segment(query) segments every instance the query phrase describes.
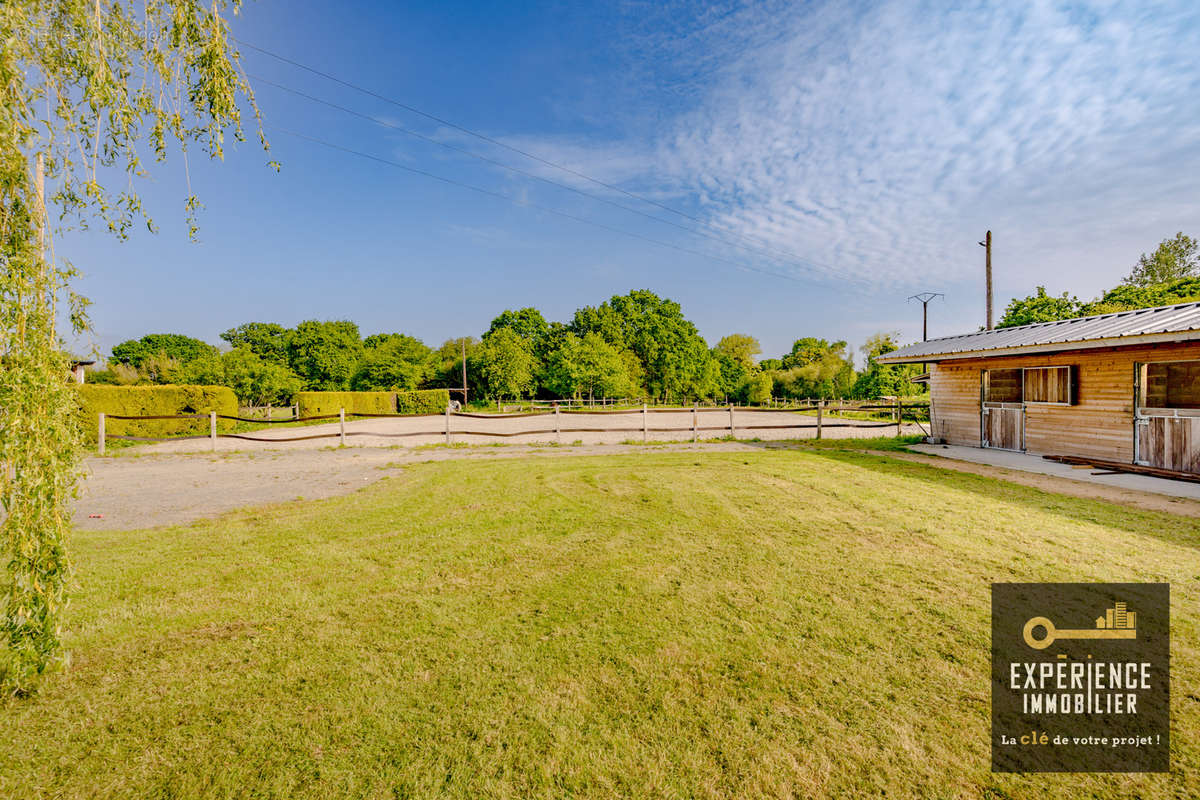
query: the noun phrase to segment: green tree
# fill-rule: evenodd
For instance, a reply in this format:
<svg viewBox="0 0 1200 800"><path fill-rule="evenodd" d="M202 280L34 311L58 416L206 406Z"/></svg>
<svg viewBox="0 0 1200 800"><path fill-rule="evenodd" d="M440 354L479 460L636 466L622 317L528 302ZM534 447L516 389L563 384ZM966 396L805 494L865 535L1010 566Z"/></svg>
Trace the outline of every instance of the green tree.
<svg viewBox="0 0 1200 800"><path fill-rule="evenodd" d="M522 397L533 388L535 361L530 344L510 329L500 329L485 337L477 349L475 355L483 385L484 396L498 399Z"/></svg>
<svg viewBox="0 0 1200 800"><path fill-rule="evenodd" d="M509 330L528 343L532 351L536 353L542 348L544 340L549 332L550 327L542 314L537 308L527 307L515 311L507 309L494 319L484 337L501 330Z"/></svg>
<svg viewBox="0 0 1200 800"><path fill-rule="evenodd" d="M996 325L997 329L1073 318L1085 314L1084 306L1075 296L1070 296L1065 292L1059 297L1048 295L1044 287L1038 286L1034 294L1024 298L1013 298L1006 308L1005 312Z"/></svg>
<svg viewBox="0 0 1200 800"><path fill-rule="evenodd" d="M434 352L417 338L397 333L372 335L363 341L366 351L351 381L351 387L359 391L382 390L410 390L418 388L432 373L434 368Z"/></svg>
<svg viewBox="0 0 1200 800"><path fill-rule="evenodd" d="M284 365L288 364L288 344L291 333L290 329L274 323L249 322L230 329L221 334L220 338L227 342L233 348L246 348L266 361Z"/></svg>
<svg viewBox="0 0 1200 800"><path fill-rule="evenodd" d="M627 394L631 397L643 398L647 396L645 372L641 361L636 354L627 349L619 350L628 384Z"/></svg>
<svg viewBox="0 0 1200 800"><path fill-rule="evenodd" d="M791 350L781 361L782 369L773 373L775 382L774 393L780 396L796 398L823 398L828 399L847 396L855 379L853 364L847 353L847 344L843 341L830 342L812 337L805 337L795 341Z"/></svg>
<svg viewBox="0 0 1200 800"><path fill-rule="evenodd" d="M578 355L582 340L574 332L568 331L556 338L554 345L543 360L538 378L539 386L555 398L576 397L578 381L577 370Z"/></svg>
<svg viewBox="0 0 1200 800"><path fill-rule="evenodd" d="M112 360L124 364L138 368L142 367L145 360L155 356L171 359L181 364L185 364L200 356L216 354L216 348L200 340L181 334L148 334L137 340L128 340L112 347Z"/></svg>
<svg viewBox="0 0 1200 800"><path fill-rule="evenodd" d="M783 369L790 369L816 363L826 358L833 349L844 351L847 343L843 342L831 343L825 340L812 337L804 337L795 341L789 353L781 359Z"/></svg>
<svg viewBox="0 0 1200 800"><path fill-rule="evenodd" d="M159 385L172 384L180 382L180 371L183 366L180 361L161 352L143 358L141 366L137 370L139 384L155 384Z"/></svg>
<svg viewBox="0 0 1200 800"><path fill-rule="evenodd" d="M761 346L755 338L745 334L732 334L722 338L712 350L712 354L719 372L720 393L745 403L750 379L758 373L758 366L754 357L761 353Z"/></svg>
<svg viewBox="0 0 1200 800"><path fill-rule="evenodd" d="M587 333L581 338L568 331L555 349L547 355L547 387L559 397L622 397L633 392L634 387L629 374L629 361L623 357L622 352L594 332Z"/></svg>
<svg viewBox="0 0 1200 800"><path fill-rule="evenodd" d="M910 380L920 374L921 366L916 364L896 365L879 364L876 360L881 356L899 349L896 342L899 333L878 333L869 338L863 346L862 351L866 358L866 369L858 375L851 392L852 396L861 399L875 399L883 397L909 396L921 393L922 388Z"/></svg>
<svg viewBox="0 0 1200 800"><path fill-rule="evenodd" d="M288 403L301 387L301 380L285 365L263 358L248 347L235 347L221 357L224 374L222 383L233 390L241 405L254 407L272 404L280 405Z"/></svg>
<svg viewBox="0 0 1200 800"><path fill-rule="evenodd" d="M707 346L694 324L685 318L678 303L658 296L649 290L635 290L626 295L614 297L597 307L586 307L577 311L569 328L581 337L590 332L596 333L616 348L631 350L638 358L645 376L646 388L651 395L665 399L707 396L719 390L718 371Z"/></svg>
<svg viewBox="0 0 1200 800"><path fill-rule="evenodd" d="M1175 237L1163 240L1155 251L1149 255L1143 253L1130 275L1125 279L1125 283L1131 286L1144 287L1200 276L1200 242L1180 232Z"/></svg>
<svg viewBox="0 0 1200 800"><path fill-rule="evenodd" d="M63 227L95 222L122 239L139 220L153 230L134 181L147 173L141 150L149 150L161 162L175 144L186 154L189 144L198 144L211 158L222 158L226 135L242 136L241 97L250 94L229 44L225 13L230 1L166 0L140 4L84 2L77 0L6 0L0 6L0 252L0 403L4 416L0 440L0 503L5 508L0 533L8 579L3 581L4 609L0 619L0 687L8 695L28 693L56 658L70 566L65 543L82 444L76 393L66 380L68 356L62 351L56 323L61 312L77 331L87 326L86 302L69 290L72 265L47 259L48 245ZM193 236L198 200L189 194L183 206ZM42 185L50 190L43 206Z"/></svg>
<svg viewBox="0 0 1200 800"><path fill-rule="evenodd" d="M774 377L772 373L763 371L750 376L739 390L737 397L738 401L754 405L763 404L771 399L774 386Z"/></svg>
<svg viewBox="0 0 1200 800"><path fill-rule="evenodd" d="M200 356L190 361L185 365L176 367L176 372L172 376L177 383L195 385L226 385L225 365L221 354L214 351Z"/></svg>
<svg viewBox="0 0 1200 800"><path fill-rule="evenodd" d="M1137 286L1125 284L1105 292L1100 298L1086 305L1082 310L1081 315L1101 314L1182 303L1200 301L1200 277L1192 277L1144 286Z"/></svg>
<svg viewBox="0 0 1200 800"><path fill-rule="evenodd" d="M455 388L463 386L462 365L462 355L465 349L467 368L467 387L479 387L481 382L476 355L480 342L475 337L459 337L447 340L433 353L431 371L423 386L430 388ZM452 397L458 396L452 392Z"/></svg>
<svg viewBox="0 0 1200 800"><path fill-rule="evenodd" d="M760 342L755 338L746 334L735 333L723 337L713 349L717 354L731 358L740 364L745 372L749 373L754 371L757 366L755 357L762 353Z"/></svg>
<svg viewBox="0 0 1200 800"><path fill-rule="evenodd" d="M363 355L364 349L357 325L349 321L324 321L309 320L300 323L290 337L288 345L289 366L301 378L305 390L336 391L347 389Z"/></svg>

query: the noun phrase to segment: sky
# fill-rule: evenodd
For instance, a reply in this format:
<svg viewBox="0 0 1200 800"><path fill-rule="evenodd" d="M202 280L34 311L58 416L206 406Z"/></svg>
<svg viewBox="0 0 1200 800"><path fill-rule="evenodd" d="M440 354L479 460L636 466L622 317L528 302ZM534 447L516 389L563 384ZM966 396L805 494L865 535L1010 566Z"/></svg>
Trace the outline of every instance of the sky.
<svg viewBox="0 0 1200 800"><path fill-rule="evenodd" d="M480 334L503 309L536 306L550 319L568 321L576 309L642 287L678 301L711 345L733 331L757 336L766 356L779 356L801 335L846 341L855 348L876 331L896 332L904 343L921 338L921 305L905 298L921 291L945 293L928 307L930 338L975 330L985 321L982 237L992 229L996 311L1039 286L1089 299L1126 276L1139 256L1179 230L1200 236L1200 4L1193 2L961 3L769 2L344 2L256 0L231 22L272 143L269 157L252 137L213 162L197 152L156 165L140 189L160 229L119 242L99 230L65 234L55 249L83 271L75 289L92 300L93 332L74 349L100 348L153 332L180 332L219 344L219 333L242 322L351 319L367 333L403 331L436 346L449 337ZM190 186L203 202L198 243L189 242L182 208Z"/></svg>

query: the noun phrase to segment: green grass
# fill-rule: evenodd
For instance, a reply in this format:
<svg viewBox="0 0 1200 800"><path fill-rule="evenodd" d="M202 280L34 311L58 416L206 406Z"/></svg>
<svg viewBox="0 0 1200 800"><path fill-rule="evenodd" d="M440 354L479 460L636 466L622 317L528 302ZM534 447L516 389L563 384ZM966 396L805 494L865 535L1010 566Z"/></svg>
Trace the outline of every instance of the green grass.
<svg viewBox="0 0 1200 800"><path fill-rule="evenodd" d="M907 452L910 445L923 442L925 437L918 435L905 435L901 436L886 436L855 438L811 439L791 440L787 441L786 446L825 451L890 451ZM769 447L776 443L766 445Z"/></svg>
<svg viewBox="0 0 1200 800"><path fill-rule="evenodd" d="M49 679L40 695L0 707L0 796L18 798L191 797L1029 797L1180 797L1200 794L1199 521L1055 495L1007 483L835 446L749 453L671 453L421 464L345 498L284 504L183 527L133 532L77 532L73 542L80 586L67 619L73 665ZM1005 581L1171 581L1173 609L1173 775L994 775L989 772L989 583Z"/></svg>

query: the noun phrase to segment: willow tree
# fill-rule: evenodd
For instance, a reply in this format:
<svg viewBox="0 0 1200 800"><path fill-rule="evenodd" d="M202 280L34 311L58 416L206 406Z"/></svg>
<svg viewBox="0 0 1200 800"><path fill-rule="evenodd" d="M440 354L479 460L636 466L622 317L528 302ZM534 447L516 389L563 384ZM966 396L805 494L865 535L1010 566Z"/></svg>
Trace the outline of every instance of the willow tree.
<svg viewBox="0 0 1200 800"><path fill-rule="evenodd" d="M148 163L181 156L184 175L188 150L198 147L206 157L221 158L227 137L243 138L243 108L253 116L264 149L258 113L228 34L227 14L236 14L241 0L142 0L125 4L103 0L3 0L0 4L0 493L5 571L0 579L4 605L0 629L0 687L11 696L29 692L43 673L61 658L60 627L71 573L66 544L82 446L76 395L68 383L68 361L57 327L60 318L79 331L87 327L86 302L69 290L74 267L54 255L54 238L69 228L97 225L123 239L135 224L155 228L136 191ZM193 237L198 203L189 185L181 207Z"/></svg>

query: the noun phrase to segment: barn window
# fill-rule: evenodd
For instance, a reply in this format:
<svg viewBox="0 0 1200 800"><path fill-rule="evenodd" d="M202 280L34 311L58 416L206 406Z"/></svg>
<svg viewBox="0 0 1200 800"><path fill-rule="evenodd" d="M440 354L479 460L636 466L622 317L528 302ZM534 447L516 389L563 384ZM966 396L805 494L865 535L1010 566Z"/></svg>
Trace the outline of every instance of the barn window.
<svg viewBox="0 0 1200 800"><path fill-rule="evenodd" d="M1200 361L1168 362L1146 364L1143 380L1143 407L1156 408L1195 409L1200 408Z"/></svg>
<svg viewBox="0 0 1200 800"><path fill-rule="evenodd" d="M994 369L985 371L984 394L984 402L1003 403L1020 403L1022 399L1022 369Z"/></svg>
<svg viewBox="0 0 1200 800"><path fill-rule="evenodd" d="M1024 400L1028 403L1072 404L1076 402L1075 397L1076 382L1073 368L1068 366L1028 368L1024 369Z"/></svg>

